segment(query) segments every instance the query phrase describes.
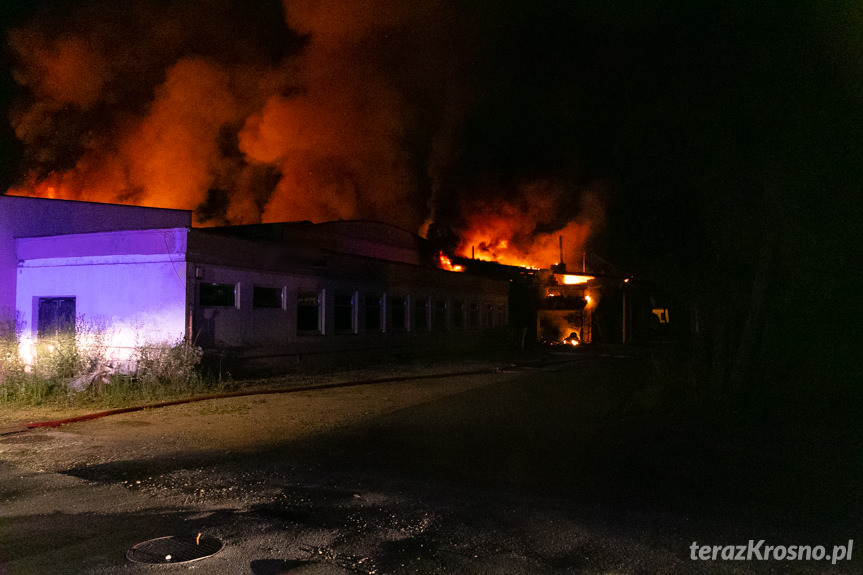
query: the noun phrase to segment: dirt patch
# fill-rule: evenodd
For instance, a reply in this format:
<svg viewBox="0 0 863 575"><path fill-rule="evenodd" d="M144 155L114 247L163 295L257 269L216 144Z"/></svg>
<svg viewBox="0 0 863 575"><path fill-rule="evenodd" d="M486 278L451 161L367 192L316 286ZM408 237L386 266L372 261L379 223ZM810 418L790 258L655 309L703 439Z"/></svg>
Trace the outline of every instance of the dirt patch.
<svg viewBox="0 0 863 575"><path fill-rule="evenodd" d="M394 411L490 383L486 378L444 378L414 382L400 382L270 395L216 399L120 414L96 420L68 425L56 430L34 430L27 433L26 449L15 447L14 434L0 445L2 456L43 469L57 471L92 466L115 460L133 460L139 457L149 458L194 452L203 456L258 451L350 425ZM53 441L36 441L36 437L51 438Z"/></svg>
<svg viewBox="0 0 863 575"><path fill-rule="evenodd" d="M498 371L517 366L513 361L532 363L544 362L543 356L523 355L518 357L465 360L444 360L424 362L417 361L399 365L381 365L355 369L341 368L258 379L223 382L211 395L236 393L275 392L310 386L326 386L392 379L402 379L415 377L424 378L440 376L452 373ZM50 404L35 406L8 405L0 407L0 429L9 431L29 423L68 419L99 412L125 408L151 405L185 399L181 397L165 397L158 400L131 400L125 404L107 403L97 398L82 404L71 397L67 404Z"/></svg>

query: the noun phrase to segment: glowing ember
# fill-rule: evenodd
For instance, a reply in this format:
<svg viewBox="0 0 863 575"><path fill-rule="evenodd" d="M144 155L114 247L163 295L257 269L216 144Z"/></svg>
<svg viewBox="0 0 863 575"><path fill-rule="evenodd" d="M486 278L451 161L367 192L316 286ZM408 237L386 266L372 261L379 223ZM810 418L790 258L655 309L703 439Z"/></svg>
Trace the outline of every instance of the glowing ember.
<svg viewBox="0 0 863 575"><path fill-rule="evenodd" d="M439 252L438 259L440 268L446 270L454 272L460 272L464 271L463 266L452 263L451 259L442 252Z"/></svg>
<svg viewBox="0 0 863 575"><path fill-rule="evenodd" d="M571 332L570 335L563 339L563 342L574 347L578 346L580 344L580 340L579 336L577 332Z"/></svg>
<svg viewBox="0 0 863 575"><path fill-rule="evenodd" d="M585 284L589 281L595 278L593 276L587 275L565 274L556 274L556 279L561 282L565 285L576 285Z"/></svg>

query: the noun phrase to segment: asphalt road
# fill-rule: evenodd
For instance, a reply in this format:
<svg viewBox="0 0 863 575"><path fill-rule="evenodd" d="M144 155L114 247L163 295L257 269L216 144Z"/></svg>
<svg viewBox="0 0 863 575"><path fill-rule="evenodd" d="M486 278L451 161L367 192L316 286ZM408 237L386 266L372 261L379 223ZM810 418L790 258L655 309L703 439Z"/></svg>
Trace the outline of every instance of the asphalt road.
<svg viewBox="0 0 863 575"><path fill-rule="evenodd" d="M832 564L827 561L692 561L691 543L728 545L763 539L769 544L840 545L855 537L856 506L825 511L822 500L808 505L793 497L809 488L824 487L822 473L792 473L794 480L773 480L775 467L712 437L681 429L679 421L645 424L630 412L632 399L644 385L636 359L585 357L579 361L542 367L505 369L481 375L217 400L128 414L0 438L0 575L59 573L118 574L197 572L209 574L506 574L578 573L607 574L704 573L859 573L860 559ZM148 565L127 560L126 551L139 543L163 536L198 537L219 539L225 546L213 556L183 564Z"/></svg>

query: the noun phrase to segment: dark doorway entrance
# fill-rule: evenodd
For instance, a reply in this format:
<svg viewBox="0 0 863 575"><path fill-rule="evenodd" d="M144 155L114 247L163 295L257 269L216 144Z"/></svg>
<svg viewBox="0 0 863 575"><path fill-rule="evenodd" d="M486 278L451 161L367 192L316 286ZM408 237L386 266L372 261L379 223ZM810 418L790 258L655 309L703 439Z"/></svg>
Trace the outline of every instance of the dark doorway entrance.
<svg viewBox="0 0 863 575"><path fill-rule="evenodd" d="M37 335L39 339L58 337L61 333L70 332L74 333L75 327L75 319L76 301L74 297L54 297L50 298L38 298L38 314Z"/></svg>

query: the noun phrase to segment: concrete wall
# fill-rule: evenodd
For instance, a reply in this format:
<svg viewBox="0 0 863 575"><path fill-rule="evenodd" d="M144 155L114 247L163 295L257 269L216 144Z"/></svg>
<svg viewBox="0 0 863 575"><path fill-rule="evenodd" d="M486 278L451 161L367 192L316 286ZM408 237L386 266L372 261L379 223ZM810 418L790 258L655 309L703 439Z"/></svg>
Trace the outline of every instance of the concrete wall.
<svg viewBox="0 0 863 575"><path fill-rule="evenodd" d="M245 368L256 362L262 367L284 367L286 363L304 361L314 356L335 358L355 354L448 348L464 348L474 344L491 331L506 332L509 282L427 267L327 251L306 252L304 258L280 257L272 251L273 243L226 237L203 230L192 230L190 234L188 260L195 276L192 296L196 302L192 338L200 345ZM298 330L297 307L298 293L307 291L321 294L323 323L319 334ZM199 291L201 284L219 284L232 286L235 296L230 305L210 306L200 305ZM384 295L385 330L370 329L366 324L366 295ZM252 304L255 285L277 289L284 294L283 307L258 309ZM353 324L350 330L336 330L336 298L340 293L353 298ZM395 297L408 300L406 329L394 329L392 304ZM429 301L427 321L417 328L416 300ZM468 327L468 308L472 302L478 308L478 325ZM453 307L463 305L461 327L453 324ZM434 312L438 302L447 307L442 313ZM490 323L486 309L489 304L494 309Z"/></svg>
<svg viewBox="0 0 863 575"><path fill-rule="evenodd" d="M0 311L12 309L16 301L16 271L19 258L16 252L15 238L138 229L191 227L191 213L187 211L104 204L0 195Z"/></svg>
<svg viewBox="0 0 863 575"><path fill-rule="evenodd" d="M188 270L185 259L187 228L81 234L16 239L18 257L16 306L24 321L25 360L37 335L38 303L40 297L75 297L76 316L105 327L111 339L112 357L119 360L128 358L137 343L175 341L184 336L186 327Z"/></svg>

